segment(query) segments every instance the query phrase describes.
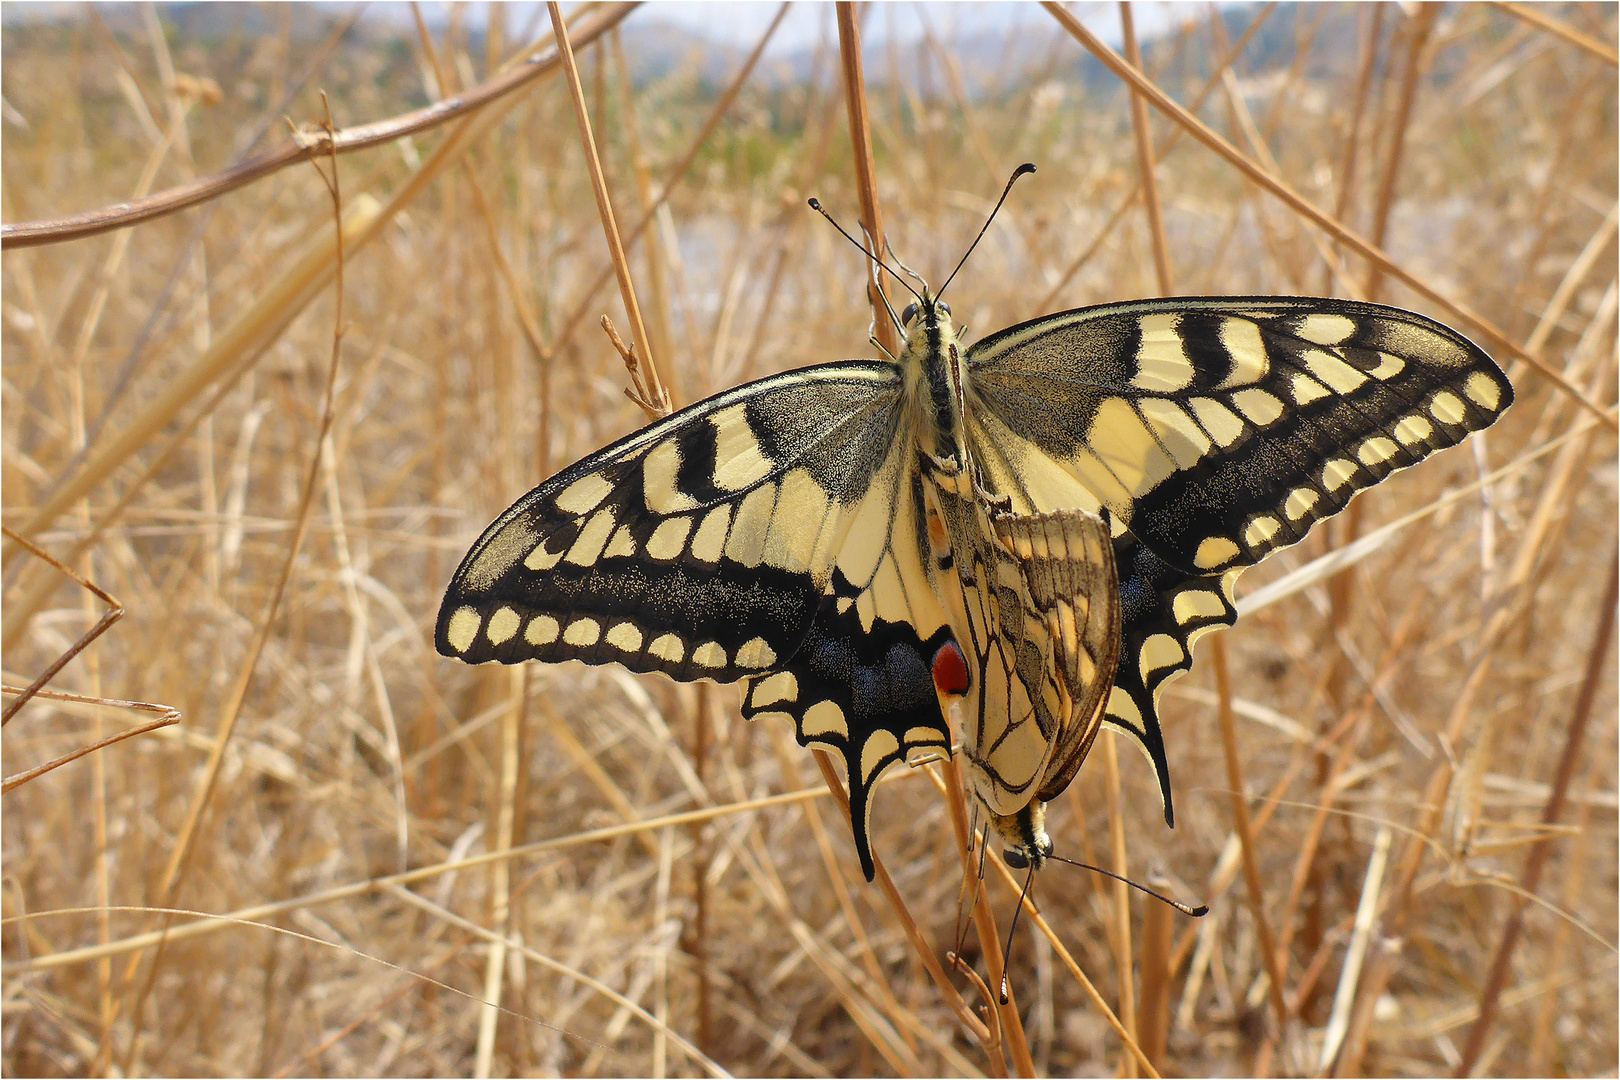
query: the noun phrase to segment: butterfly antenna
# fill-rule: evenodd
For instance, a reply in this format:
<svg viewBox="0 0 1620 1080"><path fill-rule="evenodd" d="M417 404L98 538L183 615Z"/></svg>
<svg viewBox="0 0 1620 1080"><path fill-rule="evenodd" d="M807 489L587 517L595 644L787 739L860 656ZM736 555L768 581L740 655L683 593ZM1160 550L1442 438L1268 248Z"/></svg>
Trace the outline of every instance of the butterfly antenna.
<svg viewBox="0 0 1620 1080"><path fill-rule="evenodd" d="M1158 900L1191 917L1201 917L1207 914L1209 908L1205 905L1191 906L1167 897L1146 886L1102 868L1053 854L1047 858L1084 869L1090 870L1126 884Z"/></svg>
<svg viewBox="0 0 1620 1080"><path fill-rule="evenodd" d="M910 287L896 271L885 263L864 244L854 238L824 209L817 198L812 197L807 200L809 206L829 221L835 229L881 267L886 270L922 303L923 297Z"/></svg>
<svg viewBox="0 0 1620 1080"><path fill-rule="evenodd" d="M1027 162L1017 167L1009 179L1000 198L975 239L941 288L938 295L942 296L958 272L976 247L1008 196L1014 183L1023 175L1037 171L1035 165Z"/></svg>
<svg viewBox="0 0 1620 1080"><path fill-rule="evenodd" d="M1035 861L1031 860L1027 876L1010 924L1006 947L1004 948L1002 961L1003 971L999 992L1000 1005L1007 1005L1010 999L1009 982L1007 971L1010 959L1013 937L1019 916L1023 908L1035 874Z"/></svg>

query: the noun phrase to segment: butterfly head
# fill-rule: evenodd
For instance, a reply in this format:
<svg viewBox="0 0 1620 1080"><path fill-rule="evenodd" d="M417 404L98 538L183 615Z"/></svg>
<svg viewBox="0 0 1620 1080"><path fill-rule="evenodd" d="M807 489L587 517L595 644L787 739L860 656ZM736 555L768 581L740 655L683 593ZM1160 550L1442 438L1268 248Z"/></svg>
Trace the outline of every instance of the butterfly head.
<svg viewBox="0 0 1620 1080"><path fill-rule="evenodd" d="M931 323L937 325L942 319L948 326L951 315L951 310L948 304L929 294L925 289L920 300L909 303L904 309L901 315L901 327L909 334L919 315L923 315L923 322L917 325L920 327Z"/></svg>
<svg viewBox="0 0 1620 1080"><path fill-rule="evenodd" d="M991 822L1004 845L1003 858L1009 867L1020 870L1031 867L1039 871L1052 854L1053 844L1044 826L1045 803L1036 798L1012 815L1007 816L991 815Z"/></svg>

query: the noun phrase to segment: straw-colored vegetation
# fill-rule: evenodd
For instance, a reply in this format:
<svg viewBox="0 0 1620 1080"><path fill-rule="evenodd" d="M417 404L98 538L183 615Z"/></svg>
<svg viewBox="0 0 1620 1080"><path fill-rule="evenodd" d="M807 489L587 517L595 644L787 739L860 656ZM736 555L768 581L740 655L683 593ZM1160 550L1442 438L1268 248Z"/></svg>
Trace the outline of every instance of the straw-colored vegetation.
<svg viewBox="0 0 1620 1080"><path fill-rule="evenodd" d="M1524 12L1488 6L1232 9L1149 43L1147 75L1250 163L1245 174L1151 102L1134 121L1129 96L1054 16L1011 35L952 38L937 7L869 12L866 28L928 36L865 53L876 197L894 251L936 282L950 269L1017 162L1037 162L951 290L953 308L979 334L1062 307L1161 293L1329 293L1407 305L1459 327L1510 368L1519 400L1498 426L1360 498L1354 512L1245 579L1243 594L1404 515L1427 510L1350 569L1246 615L1224 639L1247 825L1235 821L1211 644L1163 707L1180 821L1165 829L1150 768L1106 735L1052 816L1058 847L1213 909L1197 923L1073 867L1048 867L1032 894L1057 944L1020 921L999 1050L967 1034L878 889L861 881L845 822L788 729L738 720L735 693L579 666L472 670L433 653L431 622L455 560L493 515L546 474L643 423L599 316L629 338L569 91L556 64L487 108L336 159L346 232L340 310L332 277L333 197L309 161L134 228L4 252L4 522L116 596L126 617L60 670L52 689L175 707L183 718L17 784L4 796L3 1059L7 1074L699 1074L710 1068L766 1074L1145 1071L1061 957L1065 950L1164 1073L1610 1074L1616 1070L1616 698L1609 639L1615 554L1616 94L1614 7L1564 4ZM767 58L704 129L747 55L687 53L646 8L599 36L607 7L573 19L580 78L654 359L677 405L770 371L870 353L862 258L803 206L812 193L851 227L860 207L832 8L806 74ZM4 30L4 221L53 218L168 189L287 142L289 116L319 152L324 89L338 129L394 117L486 81L509 55L550 54L551 23L412 32L407 9L370 9L339 43L331 9L98 8ZM962 864L937 768L895 774L878 791L873 840L911 917L940 957L959 939ZM94 623L105 605L7 538L4 681L25 687ZM8 777L152 718L39 696L4 726ZM1139 122L1157 158L1154 200L1140 200ZM1003 934L1016 896L992 867L989 903ZM985 979L990 959L969 933L965 959ZM631 236L674 174L651 228Z"/></svg>

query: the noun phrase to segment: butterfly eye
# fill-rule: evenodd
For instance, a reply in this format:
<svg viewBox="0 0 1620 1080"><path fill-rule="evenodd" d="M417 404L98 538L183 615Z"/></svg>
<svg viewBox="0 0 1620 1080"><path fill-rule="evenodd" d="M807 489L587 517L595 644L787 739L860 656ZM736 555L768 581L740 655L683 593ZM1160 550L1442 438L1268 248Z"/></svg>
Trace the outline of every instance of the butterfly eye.
<svg viewBox="0 0 1620 1080"><path fill-rule="evenodd" d="M903 311L901 317L902 326L908 326L916 315L918 308L917 304L914 302L907 305Z"/></svg>
<svg viewBox="0 0 1620 1080"><path fill-rule="evenodd" d="M1022 850L1009 847L1003 852L1003 860L1010 868L1019 870L1026 869L1029 864L1028 855Z"/></svg>
<svg viewBox="0 0 1620 1080"><path fill-rule="evenodd" d="M936 304L936 308L939 313L948 317L951 315L951 310L948 304L942 301L941 301Z"/></svg>

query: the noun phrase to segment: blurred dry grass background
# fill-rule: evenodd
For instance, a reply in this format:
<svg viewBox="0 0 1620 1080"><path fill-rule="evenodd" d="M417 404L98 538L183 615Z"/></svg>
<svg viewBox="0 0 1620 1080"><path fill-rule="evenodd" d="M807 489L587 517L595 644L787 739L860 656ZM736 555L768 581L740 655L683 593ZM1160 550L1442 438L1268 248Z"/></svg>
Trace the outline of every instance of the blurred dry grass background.
<svg viewBox="0 0 1620 1080"><path fill-rule="evenodd" d="M989 1073L1009 1066L964 1036L856 858L810 759L784 728L738 720L735 694L580 666L470 669L433 654L431 622L455 561L492 516L551 471L640 425L622 364L595 323L604 312L626 333L567 90L550 74L456 130L459 121L337 159L346 210L382 223L350 237L329 431L303 514L333 346L332 203L312 164L298 164L183 213L86 239L4 253L4 521L114 593L128 614L59 674L55 689L175 706L183 721L86 756L10 790L3 799L3 1067L8 1074L701 1074L689 1042L726 1070L748 1074ZM1510 367L1519 401L1494 429L1361 497L1355 522L1334 525L1245 578L1240 594L1481 477L1347 572L1245 617L1227 636L1265 932L1243 887L1208 644L1163 706L1179 827L1164 829L1150 768L1103 741L1053 814L1058 850L1108 863L1116 828L1132 874L1213 909L1196 924L1077 869L1048 868L1035 897L1057 936L1167 1074L1316 1073L1374 1074L1615 1075L1617 765L1614 657L1597 639L1616 528L1615 433L1543 373L1548 368L1606 407L1616 398L1616 25L1613 5L1560 4L1525 13L1490 6L1182 9L1188 23L1146 47L1146 73L1252 160L1385 252L1412 278L1491 323L1519 352L1341 245L1148 109L1175 291L1351 294L1412 307L1460 327ZM859 215L831 8L807 72L767 58L706 136L702 128L745 56L691 51L646 7L578 51L583 85L622 230L628 235L686 154L696 155L630 256L653 351L680 404L769 371L870 353L861 258L802 206L812 193L851 227ZM104 8L4 30L4 221L13 223L99 207L206 175L323 117L322 88L338 128L385 119L480 83L508 55L551 48L549 23L495 8L488 36L367 13L341 42L330 8ZM868 29L924 27L924 39L866 51L878 194L894 251L936 282L953 266L1014 164L1037 162L951 291L975 335L1055 309L1159 293L1128 94L1052 19L1004 36L949 37L938 8L868 11ZM938 950L956 941L961 871L945 806L925 771L899 770L877 793L873 844ZM1047 943L1023 922L1010 966L1036 1071L1136 1074L1137 1064ZM85 592L7 543L4 681L26 686L98 617ZM34 698L3 729L5 773L13 775L135 724L131 714ZM1552 839L1512 962L1490 975L1534 838ZM1566 788L1554 782L1590 668L1589 725ZM1269 995L1262 939L1281 953L1282 995ZM705 809L704 821L580 834ZM1562 825L1540 826L1553 789L1568 790ZM1015 898L990 875L992 904L1003 929ZM47 522L37 511L75 481L83 490ZM1482 996L1497 1006L1469 1050ZM1261 20L1229 69L1217 64Z"/></svg>

